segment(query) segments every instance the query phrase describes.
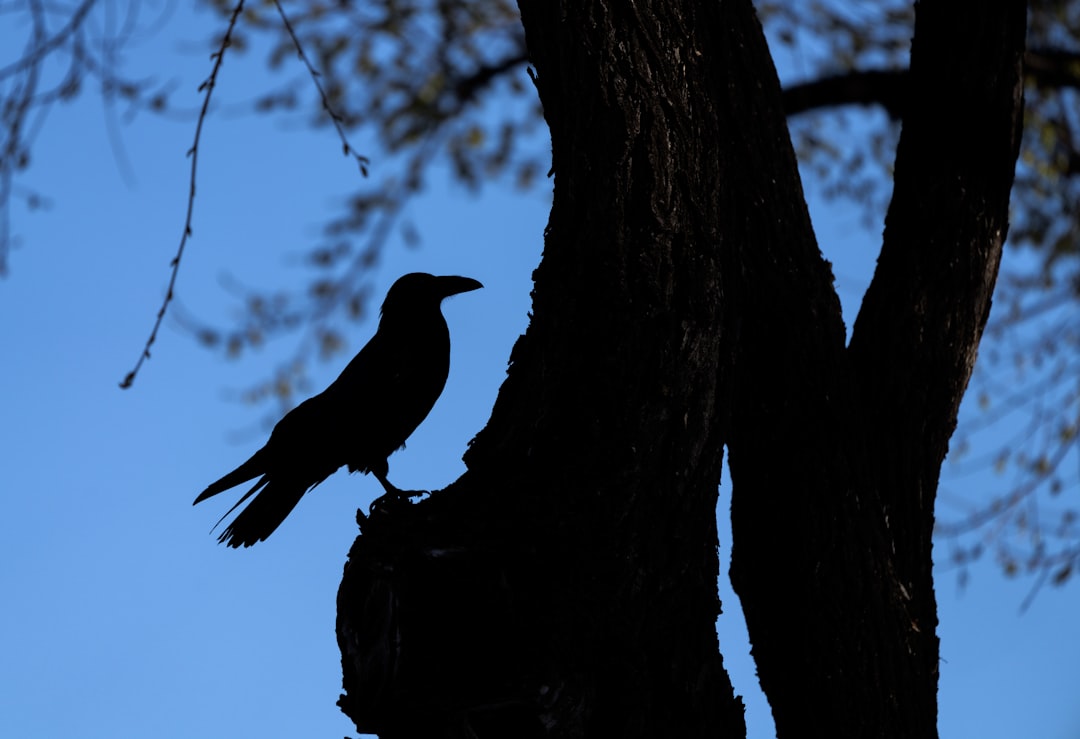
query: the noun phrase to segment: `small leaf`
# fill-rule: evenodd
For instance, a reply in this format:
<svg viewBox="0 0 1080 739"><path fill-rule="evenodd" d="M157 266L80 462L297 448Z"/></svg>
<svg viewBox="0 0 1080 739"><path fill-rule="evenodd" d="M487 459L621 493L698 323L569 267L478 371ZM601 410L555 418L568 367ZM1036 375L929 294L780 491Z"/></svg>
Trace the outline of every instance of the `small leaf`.
<svg viewBox="0 0 1080 739"><path fill-rule="evenodd" d="M334 331L327 330L319 335L319 349L321 358L328 359L340 350L343 345L343 341L340 335Z"/></svg>
<svg viewBox="0 0 1080 739"><path fill-rule="evenodd" d="M226 353L229 358L235 359L240 356L243 346L243 341L239 334L233 334L229 336L226 346Z"/></svg>
<svg viewBox="0 0 1080 739"><path fill-rule="evenodd" d="M1068 562L1054 574L1051 581L1053 585L1058 586L1063 585L1068 580L1071 575L1072 569L1072 563Z"/></svg>

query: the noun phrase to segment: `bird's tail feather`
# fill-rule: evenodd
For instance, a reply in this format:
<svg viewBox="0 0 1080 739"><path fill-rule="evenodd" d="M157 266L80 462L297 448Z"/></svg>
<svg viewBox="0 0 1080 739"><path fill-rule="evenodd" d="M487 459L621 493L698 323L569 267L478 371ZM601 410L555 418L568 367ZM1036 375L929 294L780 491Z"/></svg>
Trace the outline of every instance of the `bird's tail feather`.
<svg viewBox="0 0 1080 739"><path fill-rule="evenodd" d="M261 488L265 487L223 531L218 540L234 548L250 546L269 537L284 520L312 485L302 482L277 480L268 482L265 476L224 515L227 516L245 500Z"/></svg>
<svg viewBox="0 0 1080 739"><path fill-rule="evenodd" d="M211 532L219 526L221 522L240 506L246 500L269 483L269 476L264 476L227 511L218 520L211 529Z"/></svg>
<svg viewBox="0 0 1080 739"><path fill-rule="evenodd" d="M249 459L237 468L211 484L194 500L193 505L215 495L261 475L265 472L264 455L264 450L260 449ZM246 499L246 495L241 500Z"/></svg>

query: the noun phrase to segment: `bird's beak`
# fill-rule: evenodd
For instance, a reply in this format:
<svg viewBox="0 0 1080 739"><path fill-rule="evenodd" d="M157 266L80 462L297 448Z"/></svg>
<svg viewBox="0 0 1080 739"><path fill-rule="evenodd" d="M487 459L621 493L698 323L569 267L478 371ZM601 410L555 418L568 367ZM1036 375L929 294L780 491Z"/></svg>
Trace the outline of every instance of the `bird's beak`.
<svg viewBox="0 0 1080 739"><path fill-rule="evenodd" d="M437 278L439 293L444 298L453 295L482 288L483 286L479 281L470 278L458 276L442 276Z"/></svg>

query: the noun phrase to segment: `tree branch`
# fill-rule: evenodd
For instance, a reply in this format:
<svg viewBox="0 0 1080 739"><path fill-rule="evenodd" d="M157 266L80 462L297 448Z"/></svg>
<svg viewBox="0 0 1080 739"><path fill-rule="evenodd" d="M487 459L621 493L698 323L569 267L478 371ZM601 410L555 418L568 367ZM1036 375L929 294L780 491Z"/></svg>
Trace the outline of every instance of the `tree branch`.
<svg viewBox="0 0 1080 739"><path fill-rule="evenodd" d="M17 73L37 67L50 53L60 47L74 34L80 29L86 16L96 3L96 0L85 0L76 9L62 28L50 37L42 39L34 45L33 50L16 61L0 69L0 80Z"/></svg>
<svg viewBox="0 0 1080 739"><path fill-rule="evenodd" d="M467 76L460 78L455 85L456 97L461 104L471 100L497 77L514 68L528 61L528 55L523 40L519 43L520 51L510 55L499 61L481 66Z"/></svg>
<svg viewBox="0 0 1080 739"><path fill-rule="evenodd" d="M894 121L902 119L908 100L910 80L909 69L868 69L821 77L792 85L783 90L784 111L789 117L816 110L850 105L881 106ZM1024 55L1024 77L1031 83L1044 88L1067 88L1080 89L1080 53L1054 48L1028 49Z"/></svg>
<svg viewBox="0 0 1080 739"><path fill-rule="evenodd" d="M154 342L170 303L173 299L175 286L183 253L188 239L192 233L192 224L198 157L198 149L204 122L207 116L210 102L219 71L222 65L225 53L231 42L232 34L244 5L244 0L237 1L218 50L211 55L214 62L210 75L199 87L199 92L205 92L203 102L197 121L193 145L187 153L191 158L188 201L184 226L177 251L171 262L171 273L165 296L143 350L133 368L120 383L121 389L127 389L131 387L144 361L150 358L150 349Z"/></svg>
<svg viewBox="0 0 1080 739"><path fill-rule="evenodd" d="M1036 84L1042 87L1080 88L1080 53L1054 48L1029 49L1025 54L1024 59L1025 73Z"/></svg>
<svg viewBox="0 0 1080 739"><path fill-rule="evenodd" d="M908 70L881 69L877 70L857 70L842 74L828 76L790 86L783 90L783 102L786 115L792 116L818 109L852 105L881 105L893 120L902 118L908 95L909 79Z"/></svg>
<svg viewBox="0 0 1080 739"><path fill-rule="evenodd" d="M366 177L368 173L367 168L370 160L357 152L351 145L348 140L343 127L343 118L330 104L328 97L320 81L321 76L310 61L292 25L279 0L274 0L274 4L281 18L286 30L296 49L299 57L305 65L320 95L322 107L330 118L341 140L344 156L353 156L359 167L361 174Z"/></svg>
<svg viewBox="0 0 1080 739"><path fill-rule="evenodd" d="M859 459L881 504L893 553L890 564L895 578L896 600L904 606L908 624L898 624L909 646L907 678L921 700L934 702L938 670L937 616L932 574L931 545L938 478L986 323L1008 225L1008 206L1022 133L1026 2L1014 0L999 4L919 2L911 58L911 94L897 150L894 191L886 219L883 248L853 329L848 353L859 423L874 434Z"/></svg>

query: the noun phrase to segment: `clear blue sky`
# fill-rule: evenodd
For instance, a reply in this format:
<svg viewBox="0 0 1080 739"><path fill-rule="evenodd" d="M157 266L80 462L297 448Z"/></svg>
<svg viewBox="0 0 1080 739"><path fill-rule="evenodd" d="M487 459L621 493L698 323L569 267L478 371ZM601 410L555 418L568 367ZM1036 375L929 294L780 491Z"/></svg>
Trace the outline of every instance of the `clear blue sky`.
<svg viewBox="0 0 1080 739"><path fill-rule="evenodd" d="M284 341L232 363L200 348L169 320L132 391L116 387L137 356L157 311L183 221L193 123L141 117L120 130L134 180L126 183L108 137L102 103L91 94L52 111L22 183L49 196L52 208L27 215L17 208L13 226L23 245L11 254L11 275L0 284L0 340L5 399L0 420L0 452L8 481L0 527L0 639L0 737L100 737L353 736L352 724L334 706L340 687L340 663L334 634L335 594L346 552L356 533L353 515L379 491L372 478L339 474L308 496L270 541L241 552L220 547L207 531L228 503L190 506L195 494L262 444L261 410L230 399L293 347ZM391 463L392 478L402 487L442 487L460 474L466 441L486 422L513 341L526 326L531 273L540 256L548 196L508 194L490 186L477 199L441 175L411 210L424 239L418 250L393 241L377 272L379 297L400 273L419 270L473 276L487 287L446 303L455 348L449 384L431 416ZM225 274L252 285L274 286L306 277L294 264L359 177L332 134L253 117L218 115L209 119L203 143L194 229L177 289L186 311L212 319L234 308L220 282ZM953 573L939 573L942 737L1075 739L1080 736L1080 639L1075 638L1080 586L1044 590L1026 613L1018 611L1029 584L1005 581L991 563L976 565L968 588L960 594ZM125 69L179 83L177 102L197 107L196 87L210 69L202 40L219 30L216 19L180 8L166 29L125 53ZM872 269L878 230L863 228L857 216L824 203L810 191L818 235L838 273L846 310L852 310ZM747 696L749 736L772 737L771 718L754 678L737 603L725 579L720 583L725 612L717 627L737 691ZM264 88L261 55L228 58L217 92L219 103L247 101ZM0 47L14 55L25 32L0 25ZM332 380L348 358L314 368L318 387ZM369 322L348 337L358 350L374 329ZM722 532L721 553L725 573L729 538ZM725 480L720 506L722 526L727 506Z"/></svg>

